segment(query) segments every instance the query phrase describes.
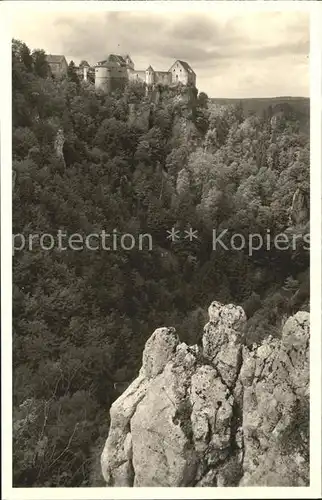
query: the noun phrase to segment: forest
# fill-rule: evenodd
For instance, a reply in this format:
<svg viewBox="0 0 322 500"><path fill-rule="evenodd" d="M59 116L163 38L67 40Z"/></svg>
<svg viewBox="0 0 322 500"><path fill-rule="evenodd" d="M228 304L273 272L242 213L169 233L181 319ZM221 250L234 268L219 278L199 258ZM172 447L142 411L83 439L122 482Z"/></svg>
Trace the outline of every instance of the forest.
<svg viewBox="0 0 322 500"><path fill-rule="evenodd" d="M246 343L258 343L269 335L278 336L287 317L299 310L309 310L309 252L299 239L295 249L262 248L250 255L247 249L212 249L213 229L245 235L256 233L264 236L283 233L288 238L309 233L309 136L307 128L302 126L303 110L299 113L291 101L268 104L258 113L245 111L242 103L220 105L212 102L204 92L188 87L160 87L147 94L144 84L132 83L125 90L106 95L95 90L93 83L80 81L71 61L66 78L52 78L44 50L31 51L23 41L12 40L13 233L28 236L34 233L56 235L59 230L84 235L113 230L134 235L149 233L153 239L153 249L77 251L54 248L46 251L38 247L16 251L13 257L13 478L15 487L47 487L104 486L100 470L100 455L109 430L109 407L120 394L119 387L137 376L145 342L158 326L175 326L181 340L191 344L199 342L210 301L242 305L247 315ZM198 239L172 241L166 237L171 228L183 232L192 228L198 232ZM58 134L63 135L62 151L57 146Z"/></svg>

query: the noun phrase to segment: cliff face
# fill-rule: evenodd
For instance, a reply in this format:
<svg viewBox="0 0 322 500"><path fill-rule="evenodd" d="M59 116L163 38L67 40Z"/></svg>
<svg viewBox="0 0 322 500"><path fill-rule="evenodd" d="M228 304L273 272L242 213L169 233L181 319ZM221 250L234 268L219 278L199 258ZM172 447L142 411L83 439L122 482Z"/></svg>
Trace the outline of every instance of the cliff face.
<svg viewBox="0 0 322 500"><path fill-rule="evenodd" d="M173 328L158 328L146 343L141 370L137 378L111 407L111 427L101 458L102 472L108 486L282 486L297 486L308 485L309 479L308 449L309 401L309 313L299 312L285 323L281 339L269 338L260 346L253 346L252 350L245 347L243 333L246 317L241 307L213 302L209 308L209 323L205 326L201 346L188 346L180 341Z"/></svg>
<svg viewBox="0 0 322 500"><path fill-rule="evenodd" d="M128 103L129 112L128 123L139 127L143 130L148 131L153 125L156 115L161 111L171 115L171 132L170 136L173 143L182 144L193 149L201 145L203 137L198 129L192 119L192 110L196 108L197 104L197 91L192 87L177 86L164 88L157 87L147 94L142 102Z"/></svg>
<svg viewBox="0 0 322 500"><path fill-rule="evenodd" d="M66 166L64 156L63 149L65 141L64 133L62 129L58 129L55 140L54 149L56 154L58 158L60 158L65 166Z"/></svg>
<svg viewBox="0 0 322 500"><path fill-rule="evenodd" d="M290 209L290 223L296 225L303 225L308 223L309 219L309 198L308 194L303 192L299 187L294 193L292 201L292 205Z"/></svg>

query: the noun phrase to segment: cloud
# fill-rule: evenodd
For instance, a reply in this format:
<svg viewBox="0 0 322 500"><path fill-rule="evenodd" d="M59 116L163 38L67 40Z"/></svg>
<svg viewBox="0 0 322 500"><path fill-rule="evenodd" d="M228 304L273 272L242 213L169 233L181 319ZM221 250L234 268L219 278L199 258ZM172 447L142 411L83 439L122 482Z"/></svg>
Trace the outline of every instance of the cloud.
<svg viewBox="0 0 322 500"><path fill-rule="evenodd" d="M241 93L249 96L277 94L284 95L293 92L300 95L308 95L308 81L309 23L308 16L302 12L262 12L258 11L235 14L219 10L206 13L138 11L47 13L28 13L33 22L29 23L25 13L24 18L15 17L14 36L23 40L31 46L43 47L47 52L64 54L77 62L81 59L86 59L93 63L112 52L129 53L139 69L145 69L150 63L156 69L165 70L169 68L173 60L179 58L188 61L197 72L197 85L211 95L238 97ZM229 79L229 84L223 83Z"/></svg>

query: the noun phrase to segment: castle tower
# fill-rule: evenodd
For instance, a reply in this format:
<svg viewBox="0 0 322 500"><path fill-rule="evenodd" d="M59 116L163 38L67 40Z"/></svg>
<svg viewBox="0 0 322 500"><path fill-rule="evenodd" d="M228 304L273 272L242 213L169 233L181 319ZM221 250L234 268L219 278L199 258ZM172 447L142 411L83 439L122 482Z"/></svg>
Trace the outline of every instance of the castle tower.
<svg viewBox="0 0 322 500"><path fill-rule="evenodd" d="M103 62L98 62L95 66L95 89L97 90L101 90L107 93L110 91L111 83L111 71L109 63L106 61L101 61Z"/></svg>
<svg viewBox="0 0 322 500"><path fill-rule="evenodd" d="M88 80L88 71L90 68L90 66L88 62L84 60L82 60L79 66L79 70L82 72L83 80L86 81Z"/></svg>
<svg viewBox="0 0 322 500"><path fill-rule="evenodd" d="M105 93L109 93L114 91L118 89L124 89L129 79L128 71L126 65L125 61L122 56L114 54L109 54L105 60L98 62L95 66L95 88L104 91Z"/></svg>
<svg viewBox="0 0 322 500"><path fill-rule="evenodd" d="M151 65L146 69L146 83L147 85L151 85L154 84L155 80L155 73Z"/></svg>

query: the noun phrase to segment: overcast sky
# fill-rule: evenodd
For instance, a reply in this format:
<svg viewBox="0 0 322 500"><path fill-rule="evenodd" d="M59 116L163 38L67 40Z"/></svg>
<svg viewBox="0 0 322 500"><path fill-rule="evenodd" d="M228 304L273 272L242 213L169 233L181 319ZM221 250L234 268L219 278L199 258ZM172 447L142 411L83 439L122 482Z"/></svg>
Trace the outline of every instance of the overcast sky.
<svg viewBox="0 0 322 500"><path fill-rule="evenodd" d="M212 97L234 97L309 96L309 16L303 12L233 12L233 7L229 12L220 10L196 13L170 12L67 12L47 12L16 10L13 22L13 37L22 40L31 48L43 48L48 53L65 55L68 61L72 59L77 63L85 58L90 64L102 59L109 53L130 53L137 69L146 69L150 63L155 70L168 70L174 59L187 60L197 74L197 88Z"/></svg>

